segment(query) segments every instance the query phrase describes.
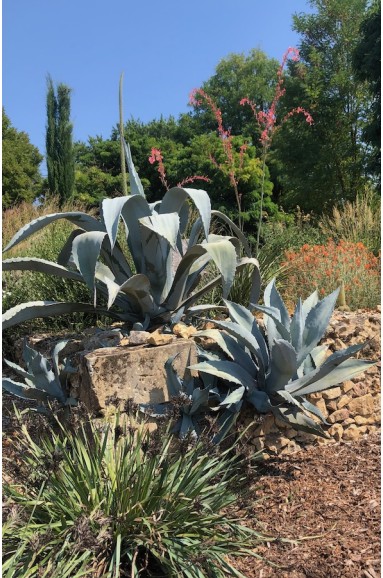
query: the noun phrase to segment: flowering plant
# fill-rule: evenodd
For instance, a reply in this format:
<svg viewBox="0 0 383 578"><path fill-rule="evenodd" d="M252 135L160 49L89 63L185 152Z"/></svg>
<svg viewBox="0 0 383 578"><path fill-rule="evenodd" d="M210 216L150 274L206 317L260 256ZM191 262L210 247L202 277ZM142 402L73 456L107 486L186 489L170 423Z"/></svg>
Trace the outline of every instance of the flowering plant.
<svg viewBox="0 0 383 578"><path fill-rule="evenodd" d="M305 296L317 288L321 295L325 294L339 286L343 281L347 305L353 309L374 307L380 302L380 256L376 257L360 242L355 243L344 241L336 243L331 238L325 245L312 245L306 244L301 247L299 251L285 251L286 260L282 265L288 265L290 282L286 285L293 288L294 294L290 296L292 301L297 292Z"/></svg>

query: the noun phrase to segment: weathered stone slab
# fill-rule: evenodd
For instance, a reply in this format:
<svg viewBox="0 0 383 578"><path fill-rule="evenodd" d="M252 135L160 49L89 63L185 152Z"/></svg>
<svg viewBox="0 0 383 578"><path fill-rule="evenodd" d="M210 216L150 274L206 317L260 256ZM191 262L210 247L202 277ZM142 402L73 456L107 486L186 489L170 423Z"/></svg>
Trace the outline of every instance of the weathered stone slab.
<svg viewBox="0 0 383 578"><path fill-rule="evenodd" d="M135 403L160 403L168 400L166 381L166 376L164 365L168 358L177 354L179 355L172 363L182 379L187 366L197 362L196 346L192 340L178 339L172 343L158 347L143 346L129 347L115 347L98 349L91 352L86 352L79 355L78 364L79 370L72 385L74 389L71 393L81 401L91 411L99 411L105 408L108 397L115 396L124 401L131 398Z"/></svg>

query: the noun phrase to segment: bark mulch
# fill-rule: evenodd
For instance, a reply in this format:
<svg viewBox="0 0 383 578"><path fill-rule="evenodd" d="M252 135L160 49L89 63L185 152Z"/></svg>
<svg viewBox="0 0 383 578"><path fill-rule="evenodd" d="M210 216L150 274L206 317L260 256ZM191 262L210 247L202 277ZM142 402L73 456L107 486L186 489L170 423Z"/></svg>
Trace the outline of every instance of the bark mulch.
<svg viewBox="0 0 383 578"><path fill-rule="evenodd" d="M265 559L239 558L236 562L236 568L249 578L380 578L380 435L374 433L357 441L311 446L295 454L270 459L259 466L254 487L242 510L237 513L245 524L268 536L297 540L296 544L279 540L261 546L257 550ZM279 566L273 568L268 562Z"/></svg>

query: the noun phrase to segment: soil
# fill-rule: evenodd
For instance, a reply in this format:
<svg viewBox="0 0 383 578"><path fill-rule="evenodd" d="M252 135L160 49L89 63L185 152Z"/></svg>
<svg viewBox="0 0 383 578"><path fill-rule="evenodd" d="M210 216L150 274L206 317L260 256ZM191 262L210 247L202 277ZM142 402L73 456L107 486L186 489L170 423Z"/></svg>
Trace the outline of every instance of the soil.
<svg viewBox="0 0 383 578"><path fill-rule="evenodd" d="M235 563L236 568L249 578L377 578L381 576L380 541L380 435L375 433L353 442L340 442L329 445L312 446L292 455L273 458L259 465L255 486L251 493L252 499L237 515L241 517L242 522L266 536L279 538L257 548L257 553L264 557L261 561L250 557L238 559Z"/></svg>

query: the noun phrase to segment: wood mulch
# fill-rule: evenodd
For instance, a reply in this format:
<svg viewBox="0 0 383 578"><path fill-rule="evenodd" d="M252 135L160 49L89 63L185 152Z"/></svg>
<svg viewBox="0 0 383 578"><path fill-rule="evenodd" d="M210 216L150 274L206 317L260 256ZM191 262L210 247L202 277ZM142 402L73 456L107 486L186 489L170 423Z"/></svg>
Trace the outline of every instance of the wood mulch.
<svg viewBox="0 0 383 578"><path fill-rule="evenodd" d="M375 433L353 442L343 442L311 446L295 454L270 459L259 466L252 491L242 510L237 513L243 523L268 536L273 536L281 539L259 547L256 552L263 556L263 561L248 557L235 560L236 568L249 578L377 578L381 576L380 543L380 435ZM294 543L284 542L285 538L298 541Z"/></svg>

